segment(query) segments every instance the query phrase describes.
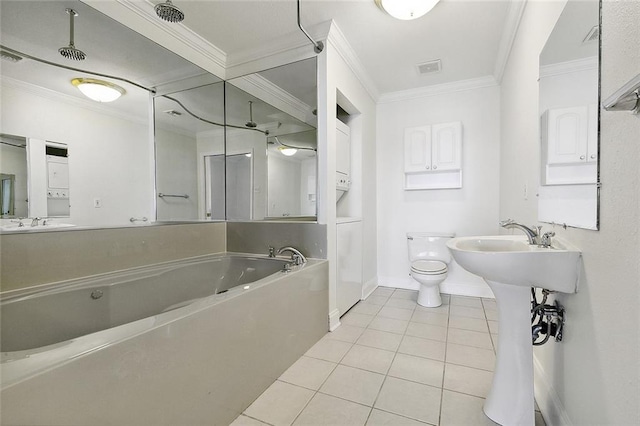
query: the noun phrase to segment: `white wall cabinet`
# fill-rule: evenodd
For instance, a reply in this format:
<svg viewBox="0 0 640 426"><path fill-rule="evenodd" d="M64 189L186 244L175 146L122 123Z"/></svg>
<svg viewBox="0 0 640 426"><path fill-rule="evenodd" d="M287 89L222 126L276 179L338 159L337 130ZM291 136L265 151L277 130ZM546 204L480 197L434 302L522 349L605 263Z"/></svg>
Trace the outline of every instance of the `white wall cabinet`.
<svg viewBox="0 0 640 426"><path fill-rule="evenodd" d="M405 189L427 189L458 188L462 187L462 122L457 122L437 124L406 128L404 136L404 155Z"/></svg>
<svg viewBox="0 0 640 426"><path fill-rule="evenodd" d="M574 184L595 183L597 174L591 170L597 167L598 152L597 141L597 106L593 105L548 109L543 114L541 120L542 174L543 178L543 184L551 185L556 184Z"/></svg>

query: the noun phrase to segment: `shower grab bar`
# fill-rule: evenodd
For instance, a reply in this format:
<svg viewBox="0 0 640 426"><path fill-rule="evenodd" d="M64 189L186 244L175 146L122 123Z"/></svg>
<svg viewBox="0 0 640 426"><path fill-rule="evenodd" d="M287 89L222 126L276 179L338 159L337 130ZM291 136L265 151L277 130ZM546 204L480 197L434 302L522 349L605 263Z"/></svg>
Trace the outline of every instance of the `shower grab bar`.
<svg viewBox="0 0 640 426"><path fill-rule="evenodd" d="M190 195L186 194L182 195L183 194L170 194L158 193L158 197L163 198L167 197L182 198L188 199Z"/></svg>

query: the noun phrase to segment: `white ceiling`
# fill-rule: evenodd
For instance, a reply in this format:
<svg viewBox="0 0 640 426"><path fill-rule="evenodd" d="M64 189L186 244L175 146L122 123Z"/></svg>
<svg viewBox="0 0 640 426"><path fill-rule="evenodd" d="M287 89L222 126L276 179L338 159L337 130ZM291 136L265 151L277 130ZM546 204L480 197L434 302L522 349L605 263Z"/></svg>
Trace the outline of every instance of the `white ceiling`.
<svg viewBox="0 0 640 426"><path fill-rule="evenodd" d="M499 56L499 49L509 11L511 0L486 1L482 0L443 0L427 15L412 21L396 20L380 10L372 0L301 0L302 24L309 28L329 20L334 20L355 52L379 93L385 93L493 75ZM228 57L239 56L244 52L274 49L273 43L286 39L306 41L305 36L297 29L295 0L213 0L205 1L175 0L174 4L182 9L186 17L183 25L226 53ZM415 65L435 59L442 60L442 72L419 76Z"/></svg>
<svg viewBox="0 0 640 426"><path fill-rule="evenodd" d="M336 23L353 49L376 94L386 93L494 75L501 58L501 47L509 36L508 22L513 16L512 5L519 0L442 0L428 15L413 21L398 21L379 10L372 0L301 0L302 22L310 30L332 20ZM48 60L108 74L123 76L142 85L153 87L182 78L201 74L203 70L96 11L94 1L89 1L91 7L76 0L18 1L1 0L1 37L2 44ZM122 0L119 2L139 5L156 25L164 30L185 32L203 38L207 47L223 51L227 58L246 58L259 52L275 52L285 43L307 45L312 54L312 46L296 25L296 0L173 0L184 11L186 18L182 24L166 23L153 15L152 5L161 0ZM24 60L17 64L2 62L2 76L24 81L78 98L83 98L68 82L79 73L49 67L32 61ZM312 107L316 104L314 86L300 76L315 76L307 61L288 67L288 73L263 71L260 75ZM56 50L69 44L69 19L64 9L71 6L80 13L75 22L75 46L87 53L87 60L80 62L66 61ZM112 106L124 113L134 115L146 101L146 92L116 81L127 89L128 95ZM442 60L442 72L426 75L418 75L415 65L433 59ZM246 114L243 106L241 118Z"/></svg>

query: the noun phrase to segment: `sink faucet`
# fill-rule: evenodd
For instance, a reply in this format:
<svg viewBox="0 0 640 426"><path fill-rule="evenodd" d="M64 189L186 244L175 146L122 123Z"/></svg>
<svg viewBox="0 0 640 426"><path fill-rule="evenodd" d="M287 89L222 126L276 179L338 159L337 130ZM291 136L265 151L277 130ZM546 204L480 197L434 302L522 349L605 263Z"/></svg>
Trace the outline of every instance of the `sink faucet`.
<svg viewBox="0 0 640 426"><path fill-rule="evenodd" d="M21 221L26 218L22 217L18 217L17 220L11 220L10 222L14 223L18 223L18 227L24 227L24 223Z"/></svg>
<svg viewBox="0 0 640 426"><path fill-rule="evenodd" d="M299 251L293 247L287 246L288 247L283 247L278 250L277 253L280 254L287 251L291 252L291 258L295 265L299 265L303 264L307 262L307 260L303 254Z"/></svg>
<svg viewBox="0 0 640 426"><path fill-rule="evenodd" d="M517 223L511 219L505 219L507 220L500 221L499 225L504 228L507 229L515 228L520 230L524 232L528 239L529 244L534 245L539 245L539 233L541 228L534 225L532 229L524 225Z"/></svg>

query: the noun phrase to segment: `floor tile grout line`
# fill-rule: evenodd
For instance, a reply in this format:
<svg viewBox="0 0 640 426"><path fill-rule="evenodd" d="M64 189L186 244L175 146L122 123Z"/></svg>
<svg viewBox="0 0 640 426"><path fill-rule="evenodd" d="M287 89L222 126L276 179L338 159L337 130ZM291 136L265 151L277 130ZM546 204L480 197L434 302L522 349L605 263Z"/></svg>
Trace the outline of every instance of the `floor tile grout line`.
<svg viewBox="0 0 640 426"><path fill-rule="evenodd" d="M236 419L242 416L248 417L261 423L263 423L269 426L276 426L272 424L258 418L245 414L244 411L236 418Z"/></svg>

